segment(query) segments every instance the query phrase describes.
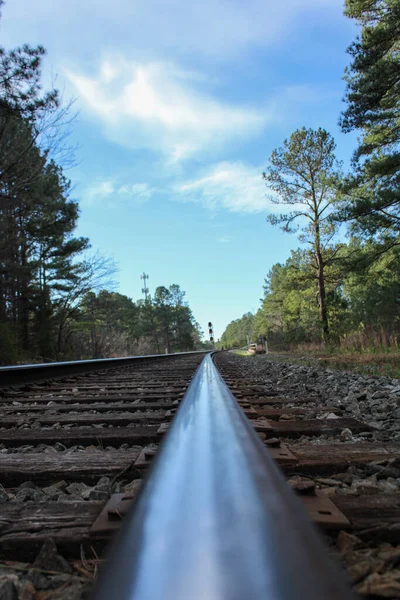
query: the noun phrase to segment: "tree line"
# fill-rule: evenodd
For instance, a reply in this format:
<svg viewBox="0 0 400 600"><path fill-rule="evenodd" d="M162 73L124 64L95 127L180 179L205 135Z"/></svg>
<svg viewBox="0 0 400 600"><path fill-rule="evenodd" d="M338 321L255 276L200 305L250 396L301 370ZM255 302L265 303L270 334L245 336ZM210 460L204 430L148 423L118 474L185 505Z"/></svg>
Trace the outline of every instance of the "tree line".
<svg viewBox="0 0 400 600"><path fill-rule="evenodd" d="M336 144L330 133L321 128L315 130L303 128L296 131L278 148L273 151L263 176L272 202L282 208L281 212L268 215L268 221L288 233L299 233L301 247L293 252L284 264L275 264L266 277L262 305L255 315L247 314L229 324L220 341L228 347L244 345L245 336L267 335L271 343L282 348L303 343L362 348L371 345L397 346L400 330L400 91L400 0L345 0L345 14L359 24L361 33L348 50L352 60L345 73L347 106L340 118L342 132L358 131L359 135L358 145L352 157L351 172L345 173L335 154ZM344 226L347 232L346 242L340 233Z"/></svg>
<svg viewBox="0 0 400 600"><path fill-rule="evenodd" d="M112 260L90 251L89 238L75 236L80 207L71 197L71 184L64 171L74 163L74 149L68 141L74 119L72 102L65 102L57 89L42 90L41 79L45 51L43 47L26 45L9 50L0 46L0 365L21 361L97 357L119 354L191 350L199 343L200 331L178 285L158 287L153 298L135 303L130 298L114 292L116 267ZM0 11L4 3L0 0Z"/></svg>
<svg viewBox="0 0 400 600"><path fill-rule="evenodd" d="M98 293L90 292L84 297L71 329L71 343L74 356L81 358L88 356L95 358L129 355L187 351L202 349L204 345L201 340L202 332L199 325L195 320L191 310L184 298L186 293L181 290L179 285L174 284L168 287L158 286L153 296L149 295L146 300L133 301L127 296L114 292L103 290Z"/></svg>

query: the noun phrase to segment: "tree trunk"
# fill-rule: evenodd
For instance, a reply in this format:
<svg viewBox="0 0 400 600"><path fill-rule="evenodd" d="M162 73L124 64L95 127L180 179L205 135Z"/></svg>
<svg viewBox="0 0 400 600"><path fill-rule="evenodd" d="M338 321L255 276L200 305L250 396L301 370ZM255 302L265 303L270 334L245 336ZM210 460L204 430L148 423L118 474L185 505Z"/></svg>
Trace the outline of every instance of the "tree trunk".
<svg viewBox="0 0 400 600"><path fill-rule="evenodd" d="M325 285L324 270L325 264L322 256L321 247L320 228L319 215L314 194L315 218L315 252L317 264L318 280L319 308L320 320L322 328L322 333L323 343L327 344L329 340L329 328L326 304L326 298Z"/></svg>
<svg viewBox="0 0 400 600"><path fill-rule="evenodd" d="M165 330L165 335L166 345L167 353L170 354L171 352L170 340L169 333L169 326L167 326Z"/></svg>
<svg viewBox="0 0 400 600"><path fill-rule="evenodd" d="M29 276L27 270L27 253L25 241L22 238L21 245L21 273L19 291L19 315L21 336L21 340L24 350L29 350L29 317L28 278Z"/></svg>
<svg viewBox="0 0 400 600"><path fill-rule="evenodd" d="M322 326L322 331L324 344L327 344L329 340L329 327L327 314L326 303L326 297L324 275L323 268L324 266L322 262L319 262L323 258L319 255L318 260L318 283L319 303L319 307L320 319Z"/></svg>

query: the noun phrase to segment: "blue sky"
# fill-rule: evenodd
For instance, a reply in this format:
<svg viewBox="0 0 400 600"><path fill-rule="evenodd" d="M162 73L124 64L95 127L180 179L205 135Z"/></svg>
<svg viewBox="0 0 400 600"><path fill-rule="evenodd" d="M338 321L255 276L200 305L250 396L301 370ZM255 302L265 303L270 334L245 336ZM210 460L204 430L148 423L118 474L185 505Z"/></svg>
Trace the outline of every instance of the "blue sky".
<svg viewBox="0 0 400 600"><path fill-rule="evenodd" d="M345 51L357 32L353 24L344 17L342 3L337 0L204 0L200 3L177 0L93 0L38 0L7 0L0 28L1 44L10 47L26 42L46 46L44 81L48 84L54 77L67 98L74 95L79 115L72 138L80 147L77 154L79 164L67 172L81 207L79 234L90 237L93 248L117 261L119 268L119 291L137 300L141 295L140 275L145 269L151 293L159 285L178 284L184 289L195 316L205 331L208 320L212 320L217 338L231 320L259 307L264 277L275 262L283 262L298 244L296 237L286 234L264 222L269 212L277 209L269 203L261 175L271 151L298 127L324 127L334 135L338 145L337 156L347 162L354 147L355 137L341 134L337 125L344 91L343 72L349 58Z"/></svg>

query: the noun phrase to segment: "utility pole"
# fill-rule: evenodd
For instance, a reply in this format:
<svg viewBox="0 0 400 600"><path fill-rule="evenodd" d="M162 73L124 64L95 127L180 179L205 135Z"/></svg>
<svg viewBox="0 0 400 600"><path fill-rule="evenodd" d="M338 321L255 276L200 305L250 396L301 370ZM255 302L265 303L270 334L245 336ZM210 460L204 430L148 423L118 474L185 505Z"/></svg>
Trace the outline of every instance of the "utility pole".
<svg viewBox="0 0 400 600"><path fill-rule="evenodd" d="M142 294L143 292L145 296L145 301L147 301L149 290L149 289L146 284L146 279L149 279L149 275L144 272L143 273L140 277L143 281L144 288L143 286L142 290Z"/></svg>

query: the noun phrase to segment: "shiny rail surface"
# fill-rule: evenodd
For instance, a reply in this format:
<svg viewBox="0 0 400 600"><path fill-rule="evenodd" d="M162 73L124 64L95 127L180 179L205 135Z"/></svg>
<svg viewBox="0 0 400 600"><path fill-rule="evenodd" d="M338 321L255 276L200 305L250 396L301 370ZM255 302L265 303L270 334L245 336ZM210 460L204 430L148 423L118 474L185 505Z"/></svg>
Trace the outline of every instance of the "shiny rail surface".
<svg viewBox="0 0 400 600"><path fill-rule="evenodd" d="M354 596L331 563L327 551L296 497L289 487L213 364L211 355L207 355L202 362L179 408L144 486L113 547L93 593L92 600L162 600L240 600L254 599L273 600L348 600Z"/></svg>
<svg viewBox="0 0 400 600"><path fill-rule="evenodd" d="M38 364L28 364L0 367L0 387L48 379L50 378L63 377L96 370L120 367L130 365L138 361L153 359L157 359L164 360L172 357L199 354L206 354L206 351L194 351L192 352L186 352L170 354L162 354L100 359L72 361L58 362Z"/></svg>

